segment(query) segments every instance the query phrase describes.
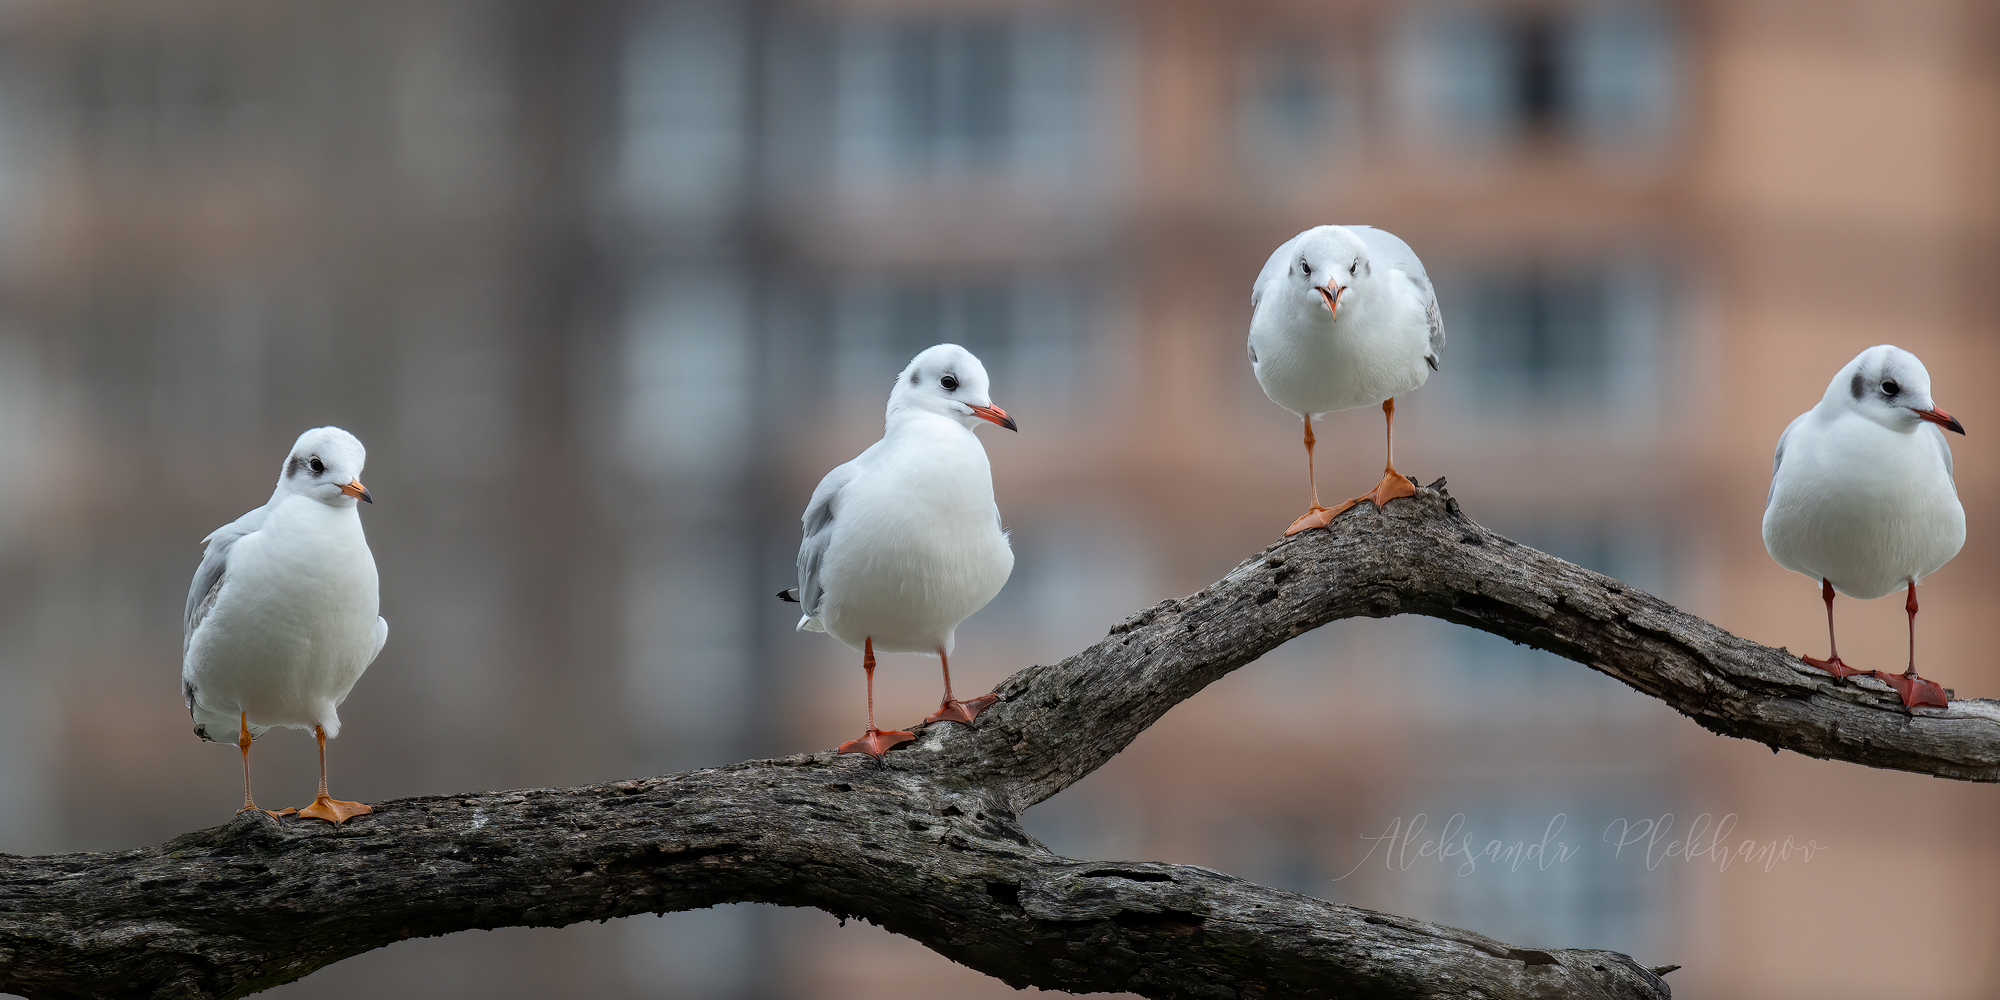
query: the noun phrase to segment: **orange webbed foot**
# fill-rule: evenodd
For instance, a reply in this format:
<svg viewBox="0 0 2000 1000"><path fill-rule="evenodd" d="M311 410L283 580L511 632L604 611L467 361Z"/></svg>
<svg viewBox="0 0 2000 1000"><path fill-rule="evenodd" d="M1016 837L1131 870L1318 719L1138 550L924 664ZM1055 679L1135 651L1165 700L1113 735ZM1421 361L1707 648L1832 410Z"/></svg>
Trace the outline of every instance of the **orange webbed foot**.
<svg viewBox="0 0 2000 1000"><path fill-rule="evenodd" d="M1948 692L1936 683L1923 678L1913 673L1898 674L1881 671L1871 671L1872 675L1886 683L1898 693L1905 707L1931 706L1941 708L1948 708Z"/></svg>
<svg viewBox="0 0 2000 1000"><path fill-rule="evenodd" d="M1338 513L1353 505L1353 501L1349 501L1338 508L1331 509L1315 505L1297 519L1285 530L1284 535L1288 537L1309 529L1327 527Z"/></svg>
<svg viewBox="0 0 2000 1000"><path fill-rule="evenodd" d="M1378 509L1387 504L1390 500L1416 496L1416 486L1412 480L1390 468L1373 491L1347 502L1351 505L1366 500L1372 501Z"/></svg>
<svg viewBox="0 0 2000 1000"><path fill-rule="evenodd" d="M372 813L372 807L359 802L335 800L321 793L311 805L297 811L297 815L303 818L321 819L337 825L353 817Z"/></svg>
<svg viewBox="0 0 2000 1000"><path fill-rule="evenodd" d="M1370 492L1348 500L1333 508L1314 506L1291 524L1284 533L1287 537L1314 528L1328 527L1339 514L1362 502L1373 502L1378 509L1393 499L1415 496L1416 490L1414 482L1401 474L1391 470L1386 472L1381 482Z"/></svg>
<svg viewBox="0 0 2000 1000"><path fill-rule="evenodd" d="M948 699L941 703L940 709L925 719L926 724L951 721L971 725L979 714L999 701L998 695L989 694L963 701Z"/></svg>
<svg viewBox="0 0 2000 1000"><path fill-rule="evenodd" d="M296 810L289 808L279 811L274 811L257 807L253 804L247 804L237 811L238 816L247 812L257 812L262 813L274 819L278 819L283 816L292 814Z"/></svg>
<svg viewBox="0 0 2000 1000"><path fill-rule="evenodd" d="M898 745L915 739L914 733L906 731L883 731L871 727L861 738L844 742L835 752L839 754L854 753L865 753L880 760L884 753Z"/></svg>
<svg viewBox="0 0 2000 1000"><path fill-rule="evenodd" d="M1823 660L1807 656L1801 656L1802 661L1809 665L1833 675L1836 680L1841 680L1849 676L1864 675L1876 675L1874 671L1856 669L1847 666L1836 656Z"/></svg>

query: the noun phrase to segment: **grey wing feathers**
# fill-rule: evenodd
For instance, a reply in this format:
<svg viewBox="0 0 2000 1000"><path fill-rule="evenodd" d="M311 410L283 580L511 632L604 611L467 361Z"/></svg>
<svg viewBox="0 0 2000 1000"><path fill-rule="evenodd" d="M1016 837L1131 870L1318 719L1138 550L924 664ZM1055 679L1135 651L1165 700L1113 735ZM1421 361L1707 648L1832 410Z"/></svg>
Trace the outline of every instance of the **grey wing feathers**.
<svg viewBox="0 0 2000 1000"><path fill-rule="evenodd" d="M224 580L228 553L237 540L260 529L268 515L267 507L259 507L213 532L204 539L205 547L204 554L191 583L184 614L184 653L193 632L213 607Z"/></svg>
<svg viewBox="0 0 2000 1000"><path fill-rule="evenodd" d="M850 462L837 467L826 475L816 489L802 518L803 539L797 558L799 581L797 596L803 614L802 626L818 618L824 592L820 577L824 557L830 540L832 523L839 505L838 499L841 488L857 474L856 462Z"/></svg>
<svg viewBox="0 0 2000 1000"><path fill-rule="evenodd" d="M1955 484L1955 479L1952 453L1943 431L1935 425L1925 425L1939 452L1948 478Z"/></svg>
<svg viewBox="0 0 2000 1000"><path fill-rule="evenodd" d="M1366 244L1372 262L1400 270L1415 286L1425 309L1429 328L1429 353L1426 359L1433 369L1437 369L1446 340L1446 334L1435 289L1422 263L1410 246L1394 234L1366 225L1347 226Z"/></svg>
<svg viewBox="0 0 2000 1000"><path fill-rule="evenodd" d="M1766 504L1767 510L1775 493L1776 476L1783 460L1787 439L1804 415L1789 424L1779 438L1774 455L1771 483L1767 490L1767 500Z"/></svg>

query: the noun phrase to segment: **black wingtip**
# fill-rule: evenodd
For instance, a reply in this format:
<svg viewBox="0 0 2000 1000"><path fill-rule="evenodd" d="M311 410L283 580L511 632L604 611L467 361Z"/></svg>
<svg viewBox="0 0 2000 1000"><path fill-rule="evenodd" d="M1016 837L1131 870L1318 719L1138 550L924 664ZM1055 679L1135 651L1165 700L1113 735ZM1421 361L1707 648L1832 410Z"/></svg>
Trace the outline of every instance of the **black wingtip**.
<svg viewBox="0 0 2000 1000"><path fill-rule="evenodd" d="M1433 371L1439 370L1439 365L1436 356L1432 355L1426 355L1424 360Z"/></svg>
<svg viewBox="0 0 2000 1000"><path fill-rule="evenodd" d="M782 601L789 603L800 603L797 594L798 593L796 587L778 592L776 596Z"/></svg>

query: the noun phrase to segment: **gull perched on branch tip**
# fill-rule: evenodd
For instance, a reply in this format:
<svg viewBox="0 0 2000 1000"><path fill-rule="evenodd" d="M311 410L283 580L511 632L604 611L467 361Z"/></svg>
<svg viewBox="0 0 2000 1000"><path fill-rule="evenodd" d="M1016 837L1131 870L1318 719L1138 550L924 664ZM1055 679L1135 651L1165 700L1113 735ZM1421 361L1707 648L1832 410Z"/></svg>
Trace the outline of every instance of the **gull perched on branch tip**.
<svg viewBox="0 0 2000 1000"><path fill-rule="evenodd" d="M1311 498L1310 509L1287 529L1286 535L1329 524L1335 516L1364 499L1380 506L1395 498L1414 495L1414 483L1393 468L1393 398L1422 386L1438 365L1446 337L1435 291L1419 259L1407 243L1388 232L1365 225L1322 225L1298 234L1275 250L1253 285L1248 351L1255 375L1269 399L1303 418ZM1326 413L1380 403L1387 423L1388 458L1383 478L1373 491L1329 509L1319 505L1313 468L1313 418Z"/></svg>

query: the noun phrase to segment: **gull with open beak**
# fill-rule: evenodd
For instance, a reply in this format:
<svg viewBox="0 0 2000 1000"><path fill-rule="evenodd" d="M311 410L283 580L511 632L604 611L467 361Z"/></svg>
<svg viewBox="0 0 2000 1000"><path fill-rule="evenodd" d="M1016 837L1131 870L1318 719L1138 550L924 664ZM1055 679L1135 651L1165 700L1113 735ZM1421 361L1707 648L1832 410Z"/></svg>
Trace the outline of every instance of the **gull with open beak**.
<svg viewBox="0 0 2000 1000"><path fill-rule="evenodd" d="M1329 524L1337 514L1366 499L1379 507L1394 498L1414 496L1414 484L1393 466L1393 398L1422 386L1438 365L1446 337L1435 291L1419 259L1404 241L1385 231L1364 225L1322 225L1301 233L1275 250L1253 286L1248 348L1255 376L1270 399L1303 418L1311 499L1310 509L1287 529L1286 535ZM1313 419L1325 413L1380 403L1388 426L1388 457L1383 478L1373 491L1329 509L1319 504L1313 467Z"/></svg>
<svg viewBox="0 0 2000 1000"><path fill-rule="evenodd" d="M1829 659L1802 659L1839 679L1869 673L1895 688L1905 706L1948 707L1946 690L1916 674L1915 656L1916 585L1959 553L1965 538L1965 515L1955 490L1952 455L1942 430L1964 434L1963 424L1933 402L1929 373L1916 356L1893 345L1879 345L1862 352L1836 375L1818 404L1792 421L1779 439L1762 527L1766 549L1780 565L1820 581L1829 629ZM1911 656L1905 672L1862 671L1849 667L1839 658L1833 636L1833 599L1836 592L1869 600L1905 588Z"/></svg>
<svg viewBox="0 0 2000 1000"><path fill-rule="evenodd" d="M983 422L1017 431L1015 420L990 401L987 372L974 354L953 343L924 349L899 375L889 396L883 439L823 477L802 517L803 539L797 558L799 587L778 596L804 605L798 630L827 632L862 653L868 693L868 726L863 736L839 746L839 753L859 752L877 756L915 736L909 731L878 729L873 718L872 687L876 650L938 655L944 672L944 695L939 710L924 721L970 723L997 699L992 693L961 702L952 695L948 661L957 625L996 597L1012 571L1013 555L995 504L988 458L973 430Z"/></svg>
<svg viewBox="0 0 2000 1000"><path fill-rule="evenodd" d="M386 642L387 622L378 615L378 573L359 521L358 503L373 501L360 479L366 456L362 442L340 427L321 427L302 433L288 455L270 501L211 533L188 594L184 622L183 691L199 738L238 745L244 768L244 811L256 809L250 789L250 742L271 727L313 730L319 744L320 778L317 800L303 809L259 810L274 816L293 814L339 823L372 810L363 803L331 799L326 786L325 743L341 731L337 708Z"/></svg>

